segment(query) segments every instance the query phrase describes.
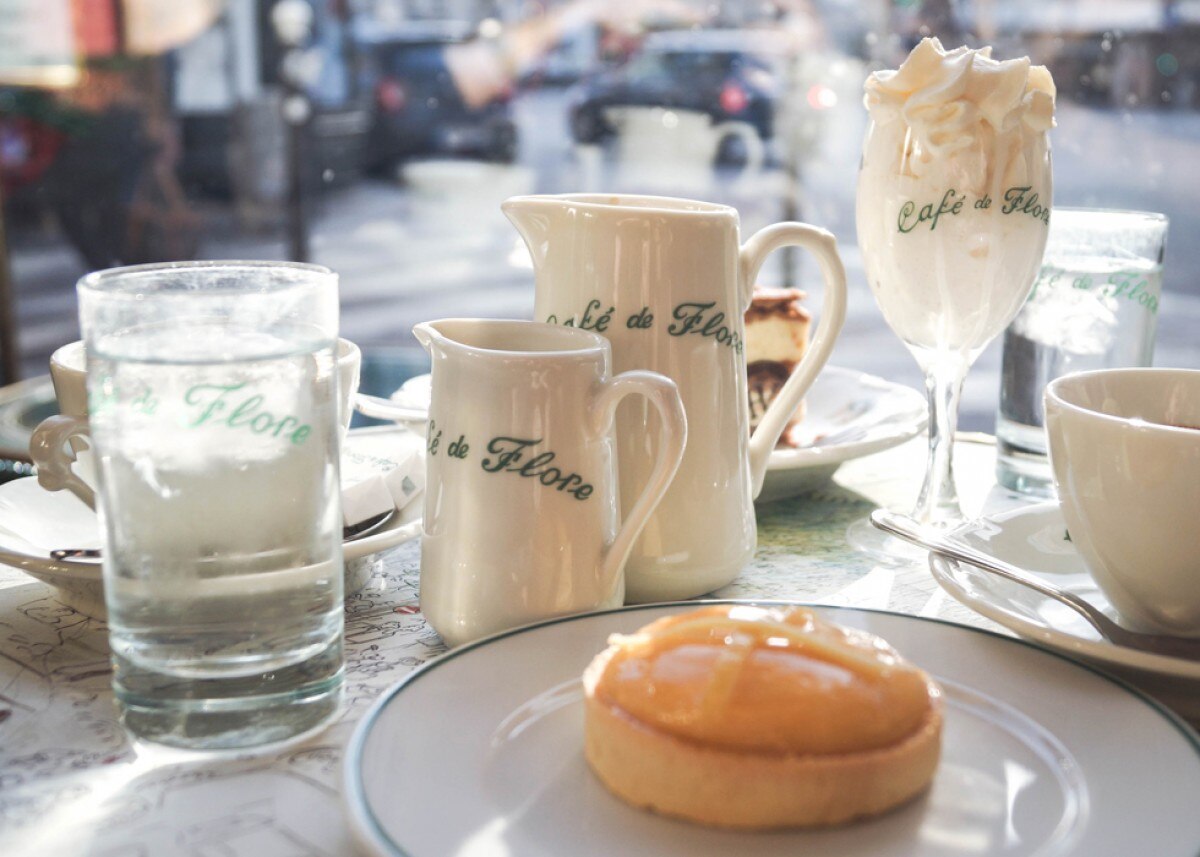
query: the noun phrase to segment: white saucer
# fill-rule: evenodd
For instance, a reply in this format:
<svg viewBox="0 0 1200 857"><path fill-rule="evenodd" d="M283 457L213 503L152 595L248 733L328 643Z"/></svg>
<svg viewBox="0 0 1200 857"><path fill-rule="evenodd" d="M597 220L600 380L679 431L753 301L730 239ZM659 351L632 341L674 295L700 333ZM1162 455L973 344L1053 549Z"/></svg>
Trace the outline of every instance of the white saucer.
<svg viewBox="0 0 1200 857"><path fill-rule="evenodd" d="M49 492L41 488L35 477L27 477L0 484L0 552L0 562L21 570L55 588L60 601L83 614L101 619L105 614L100 564L95 560L51 560L50 551L56 548L99 548L101 541L95 513L68 491ZM423 501L419 496L377 530L343 544L347 596L361 588L371 576L374 555L420 536ZM406 430L389 427L350 430L341 457L343 471L381 469L389 460L411 449L423 454L424 438Z"/></svg>
<svg viewBox="0 0 1200 857"><path fill-rule="evenodd" d="M1106 675L1038 647L984 631L918 617L843 608L817 608L832 620L878 634L934 676L945 690L946 710L941 762L929 793L881 817L829 830L740 833L699 827L634 809L607 792L584 762L581 672L613 632L628 633L663 615L698 607L694 602L588 614L503 633L452 651L406 677L383 695L358 725L345 756L343 784L352 827L366 854L414 857L441 855L619 855L623 857L794 854L885 857L1153 854L1157 857L1194 857L1200 836L1194 797L1200 793L1200 745L1195 734L1161 706Z"/></svg>
<svg viewBox="0 0 1200 857"><path fill-rule="evenodd" d="M425 437L405 429L383 426L349 430L346 436L341 463L343 477L353 468L382 470L390 466L392 461L413 451L424 457ZM343 542L343 556L346 563L375 555L419 536L422 528L423 496L417 495L408 505L379 529L359 538ZM346 592L347 596L363 584L359 583L352 589L348 586Z"/></svg>
<svg viewBox="0 0 1200 857"><path fill-rule="evenodd" d="M804 417L793 432L794 448L776 448L769 458L767 475L758 502L765 502L795 495L818 488L827 482L842 463L893 447L921 432L927 423L927 407L924 397L917 391L865 373L828 365L822 371L806 396ZM413 377L391 396L392 402L406 409L427 410L430 396L430 375Z"/></svg>
<svg viewBox="0 0 1200 857"><path fill-rule="evenodd" d="M1200 682L1200 662L1134 650L1105 641L1081 617L1063 605L1036 592L960 562L931 555L930 565L937 582L951 595L984 616L1025 637L1065 653L1109 667L1118 667ZM1119 618L1090 575L1080 556L1066 537L1066 528L1057 502L1047 502L987 516L956 531L955 536L982 551L1042 577L1056 585L1088 600L1114 619Z"/></svg>

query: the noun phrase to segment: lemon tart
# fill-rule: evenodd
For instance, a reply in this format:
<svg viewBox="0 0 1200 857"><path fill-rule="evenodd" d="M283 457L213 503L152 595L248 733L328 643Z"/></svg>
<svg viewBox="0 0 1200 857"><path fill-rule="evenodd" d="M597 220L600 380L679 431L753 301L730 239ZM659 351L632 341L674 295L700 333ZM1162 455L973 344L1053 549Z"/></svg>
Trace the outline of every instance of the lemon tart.
<svg viewBox="0 0 1200 857"><path fill-rule="evenodd" d="M836 825L885 811L913 798L928 786L939 762L942 722L942 692L930 678L875 635L826 622L805 608L721 604L657 620L631 636L615 636L585 671L585 753L590 766L610 791L634 806L712 826L753 829Z"/></svg>

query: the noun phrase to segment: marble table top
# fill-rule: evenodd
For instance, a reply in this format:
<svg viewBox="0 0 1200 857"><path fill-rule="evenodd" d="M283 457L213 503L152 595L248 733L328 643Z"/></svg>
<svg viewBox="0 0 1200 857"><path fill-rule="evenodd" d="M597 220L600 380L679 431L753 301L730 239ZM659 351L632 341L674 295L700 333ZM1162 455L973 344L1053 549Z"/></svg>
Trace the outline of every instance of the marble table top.
<svg viewBox="0 0 1200 857"><path fill-rule="evenodd" d="M111 690L105 625L56 603L50 588L17 571L0 567L0 855L102 855L108 857L341 855L354 852L340 799L340 769L344 748L358 720L385 689L446 649L420 613L417 598L419 541L404 544L381 558L369 584L346 602L346 704L332 724L312 737L257 751L219 754L180 751L131 740L119 724ZM759 506L760 545L754 560L735 581L713 594L725 598L781 599L890 610L1000 630L942 592L923 563L901 567L878 566L848 545L845 530L880 504L904 510L914 502L925 454L920 437L896 449L844 464L830 484L812 493ZM994 446L965 439L956 444L956 469L966 512L1023 501L993 486Z"/></svg>

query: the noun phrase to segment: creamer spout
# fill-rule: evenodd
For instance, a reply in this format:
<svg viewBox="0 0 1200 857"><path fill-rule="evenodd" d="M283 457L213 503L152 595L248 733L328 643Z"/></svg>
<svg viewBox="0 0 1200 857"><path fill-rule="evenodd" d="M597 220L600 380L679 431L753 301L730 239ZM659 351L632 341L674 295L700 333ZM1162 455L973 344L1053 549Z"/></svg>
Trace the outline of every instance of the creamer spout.
<svg viewBox="0 0 1200 857"><path fill-rule="evenodd" d="M417 341L426 351L432 355L434 344L445 338L442 335L437 329L434 323L430 322L423 322L414 325L412 332Z"/></svg>

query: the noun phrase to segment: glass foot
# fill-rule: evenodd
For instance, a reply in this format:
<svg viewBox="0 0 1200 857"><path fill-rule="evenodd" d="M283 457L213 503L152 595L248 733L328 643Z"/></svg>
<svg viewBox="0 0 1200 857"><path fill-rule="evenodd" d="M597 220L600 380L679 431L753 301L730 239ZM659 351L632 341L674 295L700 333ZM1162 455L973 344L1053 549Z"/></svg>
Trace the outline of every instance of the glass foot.
<svg viewBox="0 0 1200 857"><path fill-rule="evenodd" d="M872 525L868 516L855 521L847 528L846 535L847 541L855 550L868 556L878 565L896 566L927 565L928 552L904 540L886 533Z"/></svg>
<svg viewBox="0 0 1200 857"><path fill-rule="evenodd" d="M855 521L847 528L846 535L848 543L856 550L869 556L879 565L898 567L916 565L927 567L929 553L926 549L877 528L868 516ZM960 514L953 517L949 517L928 526L940 533L951 533L969 522Z"/></svg>
<svg viewBox="0 0 1200 857"><path fill-rule="evenodd" d="M238 675L183 675L165 670L157 663L152 667L117 654L114 658L114 693L121 708L123 725L135 736L158 744L198 750L216 750L246 748L283 741L317 728L335 716L342 706L344 677L341 633L319 653L302 661L263 672L257 669Z"/></svg>
<svg viewBox="0 0 1200 857"><path fill-rule="evenodd" d="M1034 497L1053 500L1057 496L1047 455L1021 449L1006 443L1003 439L999 439L997 445L996 479L998 484L1013 491Z"/></svg>

